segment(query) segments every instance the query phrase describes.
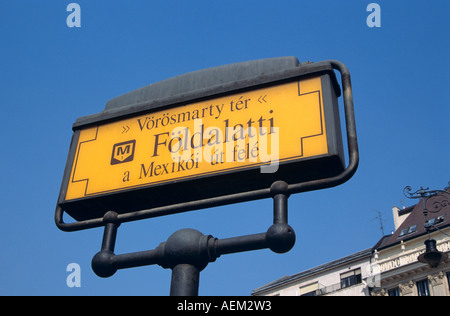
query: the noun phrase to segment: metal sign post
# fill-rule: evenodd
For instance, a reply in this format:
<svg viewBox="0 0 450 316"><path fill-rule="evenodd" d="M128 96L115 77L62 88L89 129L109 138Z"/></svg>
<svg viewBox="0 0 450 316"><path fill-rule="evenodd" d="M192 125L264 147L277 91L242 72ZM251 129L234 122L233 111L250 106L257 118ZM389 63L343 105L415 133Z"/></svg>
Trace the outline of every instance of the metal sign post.
<svg viewBox="0 0 450 316"><path fill-rule="evenodd" d="M287 191L288 185L284 182L280 181L274 183L270 189L273 196L274 205L273 224L265 233L256 234L225 239L218 239L208 235L204 235L199 231L191 229L183 229L172 234L167 241L162 243L154 250L119 255L113 254L117 231L120 224L117 212L108 212L103 219L105 226L101 250L94 257L92 261L92 268L99 277L111 277L117 270L122 269L156 264L172 270L172 275L170 295L179 296L194 296L198 295L200 273L209 263L214 261L222 255L268 248L277 253L286 253L295 245L295 232L287 223L288 215L287 205L288 195Z"/></svg>
<svg viewBox="0 0 450 316"><path fill-rule="evenodd" d="M92 268L100 277L110 277L119 269L155 264L172 269L171 295L198 295L199 272L221 255L268 248L277 253L286 253L295 243L295 232L288 224L288 195L337 186L351 178L356 171L359 159L350 75L345 65L337 61L299 64L297 58L289 57L233 64L204 70L169 79L131 92L109 101L104 112L78 119L73 126L74 132L55 214L56 225L63 231L75 231L105 226L101 250L92 259ZM177 231L153 250L117 255L113 253L118 228L121 223L264 198L273 198L273 224L265 233L222 239L218 239L191 229ZM346 167L339 118L338 97L342 94L334 70L341 74L349 162ZM69 223L63 221L64 212L77 221Z"/></svg>

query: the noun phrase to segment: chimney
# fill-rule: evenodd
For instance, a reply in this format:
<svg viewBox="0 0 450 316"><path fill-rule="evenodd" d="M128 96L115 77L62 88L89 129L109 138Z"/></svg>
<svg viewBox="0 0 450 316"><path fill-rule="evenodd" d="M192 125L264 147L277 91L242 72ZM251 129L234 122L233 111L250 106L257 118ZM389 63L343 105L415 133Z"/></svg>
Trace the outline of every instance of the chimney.
<svg viewBox="0 0 450 316"><path fill-rule="evenodd" d="M411 212L414 209L415 205L405 208L404 206L403 209L401 209L396 206L395 205L392 209L394 222L395 230L397 230L400 225L404 222Z"/></svg>
<svg viewBox="0 0 450 316"><path fill-rule="evenodd" d="M400 222L400 218L399 213L400 209L396 206L395 205L392 209L393 214L394 224L395 230L397 230L399 226L400 226L403 221Z"/></svg>

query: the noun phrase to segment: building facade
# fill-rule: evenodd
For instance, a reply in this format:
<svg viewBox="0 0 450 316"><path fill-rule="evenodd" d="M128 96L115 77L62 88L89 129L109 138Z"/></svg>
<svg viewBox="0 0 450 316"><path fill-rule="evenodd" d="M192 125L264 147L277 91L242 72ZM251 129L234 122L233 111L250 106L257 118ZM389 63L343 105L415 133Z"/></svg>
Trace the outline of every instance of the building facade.
<svg viewBox="0 0 450 316"><path fill-rule="evenodd" d="M441 193L425 200L420 200L418 204L408 208L401 209L393 207L394 222L396 230L393 234L382 239L375 249L371 260L372 266L379 270L380 279L371 292L372 295L391 296L450 296L450 261L448 257L450 250L450 193ZM424 242L428 239L436 239L436 248L446 259L436 267L432 267L428 264L419 261L418 257L425 252ZM429 232L425 227L426 222L430 227Z"/></svg>
<svg viewBox="0 0 450 316"><path fill-rule="evenodd" d="M370 273L370 259L372 255L372 249L368 249L349 256L314 268L291 276L286 276L254 290L252 295L257 296L321 296L325 295L330 296L365 296L369 295L366 281Z"/></svg>
<svg viewBox="0 0 450 316"><path fill-rule="evenodd" d="M373 247L329 263L299 273L291 276L286 276L256 289L251 294L255 296L450 296L450 260L448 256L450 252L450 191L448 187L445 191L421 201L416 205L401 209L394 207L393 211L395 230L391 235L384 236ZM441 254L443 259L437 267L432 267L428 264L419 261L418 257L425 252L425 240L433 238L436 242L436 248Z"/></svg>

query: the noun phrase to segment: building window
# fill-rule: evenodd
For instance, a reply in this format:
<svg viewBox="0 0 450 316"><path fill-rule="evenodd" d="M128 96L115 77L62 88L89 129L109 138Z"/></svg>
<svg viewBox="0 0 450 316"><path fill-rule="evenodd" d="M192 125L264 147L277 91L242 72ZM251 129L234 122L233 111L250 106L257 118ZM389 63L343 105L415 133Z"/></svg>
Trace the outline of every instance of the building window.
<svg viewBox="0 0 450 316"><path fill-rule="evenodd" d="M362 283L361 270L360 268L341 274L341 288L344 288L349 287L356 284Z"/></svg>
<svg viewBox="0 0 450 316"><path fill-rule="evenodd" d="M408 234L411 234L417 231L417 225L414 225L403 229L400 233L399 237L401 237Z"/></svg>
<svg viewBox="0 0 450 316"><path fill-rule="evenodd" d="M418 294L418 296L430 296L430 292L429 288L428 279L423 279L425 280L418 281L416 282Z"/></svg>
<svg viewBox="0 0 450 316"><path fill-rule="evenodd" d="M301 295L302 296L317 296L318 294L318 292L316 291L312 291Z"/></svg>
<svg viewBox="0 0 450 316"><path fill-rule="evenodd" d="M395 287L397 288L389 289L388 292L388 296L400 296L400 292L399 287Z"/></svg>
<svg viewBox="0 0 450 316"><path fill-rule="evenodd" d="M319 293L319 285L318 283L314 283L304 286L300 287L300 296L317 296Z"/></svg>

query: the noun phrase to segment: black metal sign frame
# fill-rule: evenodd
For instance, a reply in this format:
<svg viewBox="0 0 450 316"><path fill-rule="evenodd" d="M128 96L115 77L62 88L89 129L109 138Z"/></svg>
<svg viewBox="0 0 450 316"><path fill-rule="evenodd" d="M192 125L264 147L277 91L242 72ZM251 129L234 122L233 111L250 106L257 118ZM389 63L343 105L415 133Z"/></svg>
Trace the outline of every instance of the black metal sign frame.
<svg viewBox="0 0 450 316"><path fill-rule="evenodd" d="M287 190L288 194L292 194L333 187L343 183L350 179L356 171L359 161L359 156L356 129L350 73L345 65L339 61L331 60L316 63L309 67L304 76L310 76L327 70L330 66L334 69L340 72L342 85L349 162L347 167L337 175L315 180L297 183L289 183ZM270 188L267 188L209 198L153 208L126 213L117 215L121 223L162 216L195 210L248 201L267 198L271 197ZM103 215L96 218L70 223L64 222L63 217L64 211L60 204L61 195L55 213L55 221L58 228L64 231L75 231L104 226ZM98 117L95 121L92 117L80 118L74 125L74 129L91 124L100 120ZM117 119L114 111L106 115L101 116L101 120L106 121ZM299 69L295 73L289 74L284 73L284 78L291 76L299 76ZM110 210L104 210L105 213ZM191 98L194 96L187 96Z"/></svg>

